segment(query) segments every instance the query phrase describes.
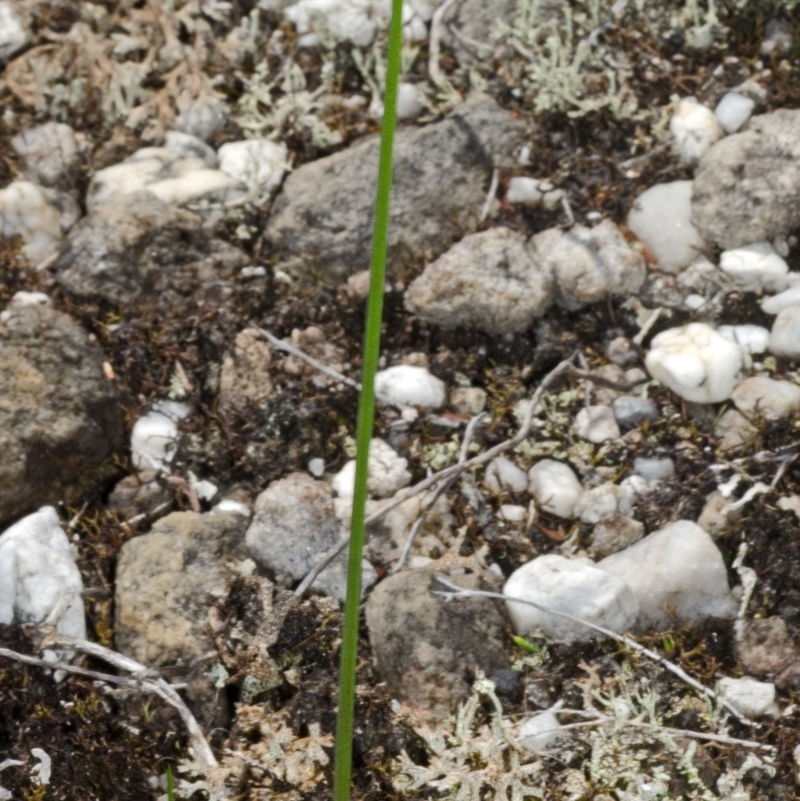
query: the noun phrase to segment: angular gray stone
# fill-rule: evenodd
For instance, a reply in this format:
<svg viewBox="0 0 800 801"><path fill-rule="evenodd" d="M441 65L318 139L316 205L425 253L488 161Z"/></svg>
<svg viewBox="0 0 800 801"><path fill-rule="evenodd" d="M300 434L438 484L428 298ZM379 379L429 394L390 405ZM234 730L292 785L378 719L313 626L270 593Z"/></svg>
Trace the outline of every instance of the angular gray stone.
<svg viewBox="0 0 800 801"><path fill-rule="evenodd" d="M12 306L0 317L0 523L12 520L45 504L78 502L84 494L100 488L116 470L111 458L125 446L123 416L116 385L103 374L103 353L79 325L66 315L43 305Z"/></svg>
<svg viewBox="0 0 800 801"><path fill-rule="evenodd" d="M71 230L66 245L56 263L56 280L68 291L82 298L101 298L113 303L126 304L191 296L194 302L207 297L210 301L233 292L233 276L249 262L245 254L221 240L213 239L204 229L198 217L161 201L146 191L110 197L91 214L79 221Z"/></svg>
<svg viewBox="0 0 800 801"><path fill-rule="evenodd" d="M246 543L252 558L276 576L298 581L310 571L325 552L338 542L341 536L341 526L328 485L315 480L305 473L293 473L273 483L257 497L253 519L246 533ZM347 554L346 550L321 573L312 586L340 600L344 599L346 592L346 572ZM362 586L366 589L375 579L375 573L370 563L363 561Z"/></svg>
<svg viewBox="0 0 800 801"><path fill-rule="evenodd" d="M553 280L551 274L535 262L523 236L507 228L496 228L466 236L435 261L427 266L422 274L411 283L405 295L405 306L420 319L448 328L459 326L474 328L496 335L523 331L548 310L552 301Z"/></svg>
<svg viewBox="0 0 800 801"><path fill-rule="evenodd" d="M519 134L518 125L491 98L479 96L459 106L443 120L420 128L407 127L398 132L395 147L388 269L395 272L409 257L431 259L441 254L454 240L476 229L495 163L515 147ZM337 154L300 166L286 180L267 223L266 233L276 256L276 267L293 274L333 284L368 266L371 243L375 185L379 151L379 138L370 137Z"/></svg>
<svg viewBox="0 0 800 801"><path fill-rule="evenodd" d="M534 236L529 243L534 259L540 268L553 276L556 303L568 310L576 310L586 305L600 301L610 295L635 295L642 286L646 277L646 268L642 257L628 245L618 228L611 221L605 220L592 228L577 225L568 231L557 228L548 229Z"/></svg>
<svg viewBox="0 0 800 801"><path fill-rule="evenodd" d="M366 605L366 619L371 646L381 674L393 695L414 706L432 719L444 720L469 693L471 676L478 667L489 676L494 670L508 667L506 632L506 623L495 602L487 599L473 598L446 602L430 592L438 588L434 571L429 569L413 569L394 574L383 580L370 595ZM474 575L460 575L453 581L464 587L486 589L492 587Z"/></svg>
<svg viewBox="0 0 800 801"><path fill-rule="evenodd" d="M800 110L781 109L772 113L753 117L746 131L726 137L715 144L701 160L694 179L692 197L692 221L704 239L711 241L725 250L786 235L800 226Z"/></svg>

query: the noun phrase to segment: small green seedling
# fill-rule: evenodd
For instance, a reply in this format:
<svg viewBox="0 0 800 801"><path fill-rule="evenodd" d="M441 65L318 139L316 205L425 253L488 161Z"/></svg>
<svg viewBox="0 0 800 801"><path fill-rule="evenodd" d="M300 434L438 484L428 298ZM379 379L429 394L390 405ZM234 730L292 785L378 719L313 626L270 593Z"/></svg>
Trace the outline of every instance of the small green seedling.
<svg viewBox="0 0 800 801"><path fill-rule="evenodd" d="M519 635L512 635L511 638L515 645L523 650L527 651L528 653L535 654L539 653L543 650L541 646L531 642Z"/></svg>

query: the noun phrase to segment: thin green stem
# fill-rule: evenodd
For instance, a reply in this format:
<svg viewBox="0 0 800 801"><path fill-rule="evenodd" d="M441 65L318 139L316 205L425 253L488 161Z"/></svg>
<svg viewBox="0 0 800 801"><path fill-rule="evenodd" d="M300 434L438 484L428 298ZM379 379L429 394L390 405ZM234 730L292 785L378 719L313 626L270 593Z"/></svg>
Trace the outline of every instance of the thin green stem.
<svg viewBox="0 0 800 801"><path fill-rule="evenodd" d="M393 0L389 39L384 105L372 246L370 287L364 336L362 382L358 411L356 469L349 551L347 590L345 603L340 668L339 697L336 732L333 801L349 801L350 796L357 654L361 595L361 569L365 527L369 446L373 431L375 398L374 385L380 351L380 340L387 252L394 137L396 126L397 89L401 65L402 37L402 0Z"/></svg>

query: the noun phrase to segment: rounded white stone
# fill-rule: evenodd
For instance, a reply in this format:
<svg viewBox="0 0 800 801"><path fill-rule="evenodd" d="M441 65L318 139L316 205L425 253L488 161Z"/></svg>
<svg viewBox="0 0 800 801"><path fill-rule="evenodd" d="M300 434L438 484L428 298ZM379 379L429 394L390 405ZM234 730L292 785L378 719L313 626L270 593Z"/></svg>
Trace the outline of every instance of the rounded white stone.
<svg viewBox="0 0 800 801"><path fill-rule="evenodd" d="M651 375L685 400L698 403L717 403L729 398L739 379L744 364L744 355L740 346L724 337L705 323L692 323L685 326L666 330L654 337L644 363Z"/></svg>
<svg viewBox="0 0 800 801"><path fill-rule="evenodd" d="M578 436L592 443L599 444L609 440L620 438L621 432L612 408L604 405L595 405L582 408L577 414L575 420L575 429Z"/></svg>
<svg viewBox="0 0 800 801"><path fill-rule="evenodd" d="M542 459L528 471L529 488L537 503L539 508L563 518L572 518L578 501L583 491L581 484L574 472L567 464L549 459Z"/></svg>
<svg viewBox="0 0 800 801"><path fill-rule="evenodd" d="M717 120L722 129L728 134L735 133L749 120L755 106L754 100L737 92L727 92L718 104L714 113Z"/></svg>
<svg viewBox="0 0 800 801"><path fill-rule="evenodd" d="M699 160L711 147L714 143L723 137L724 132L713 112L692 98L684 98L677 103L670 121L670 131L672 135L672 147L682 160L692 162Z"/></svg>
<svg viewBox="0 0 800 801"><path fill-rule="evenodd" d="M763 327L752 324L744 324L742 325L727 325L721 326L717 329L720 334L740 346L745 353L752 354L760 354L765 352L768 346L769 338L769 330Z"/></svg>
<svg viewBox="0 0 800 801"><path fill-rule="evenodd" d="M788 265L784 259L776 253L771 244L767 242L759 242L726 251L720 255L720 269L732 278L740 287L761 291L774 288L789 271Z"/></svg>
<svg viewBox="0 0 800 801"><path fill-rule="evenodd" d="M422 113L423 107L419 99L419 94L420 90L415 84L404 82L399 84L398 88L397 103L397 115L399 119L403 120L416 118Z"/></svg>
<svg viewBox="0 0 800 801"><path fill-rule="evenodd" d="M765 313L776 315L785 309L797 306L800 306L800 285L796 285L785 290L776 295L764 299L761 303L761 308Z"/></svg>
<svg viewBox="0 0 800 801"><path fill-rule="evenodd" d="M178 439L178 422L188 416L189 409L187 405L171 401L159 401L154 403L150 411L138 419L134 424L131 435L131 457L133 465L139 469L165 470L174 457Z"/></svg>
<svg viewBox="0 0 800 801"><path fill-rule="evenodd" d="M525 176L517 176L510 179L508 184L508 188L506 194L506 200L511 203L530 205L535 205L541 202L544 194L540 187L540 183L537 179Z"/></svg>
<svg viewBox="0 0 800 801"><path fill-rule="evenodd" d="M445 404L446 396L446 390L444 382L432 375L426 368L408 365L398 365L378 372L375 379L375 392L383 400L401 406L419 406L427 408L438 408Z"/></svg>
<svg viewBox="0 0 800 801"><path fill-rule="evenodd" d="M286 144L273 142L267 139L260 138L226 143L220 147L218 153L220 169L229 176L241 182L250 188L265 193L273 191L280 185L287 166L288 152Z"/></svg>
<svg viewBox="0 0 800 801"><path fill-rule="evenodd" d="M779 312L774 322L770 333L769 348L770 352L777 356L793 358L800 356L800 306L792 306Z"/></svg>

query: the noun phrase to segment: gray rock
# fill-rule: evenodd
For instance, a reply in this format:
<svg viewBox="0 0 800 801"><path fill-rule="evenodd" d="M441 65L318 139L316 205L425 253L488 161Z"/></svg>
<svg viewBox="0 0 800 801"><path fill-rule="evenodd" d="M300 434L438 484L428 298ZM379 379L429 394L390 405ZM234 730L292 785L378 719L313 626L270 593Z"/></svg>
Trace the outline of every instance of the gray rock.
<svg viewBox="0 0 800 801"><path fill-rule="evenodd" d="M777 615L763 619L750 621L744 620L737 622L735 629L735 649L737 657L745 671L759 678L773 678L781 674L794 663L800 661L800 646L790 635L785 621Z"/></svg>
<svg viewBox="0 0 800 801"><path fill-rule="evenodd" d="M92 214L82 219L71 231L65 247L56 263L57 281L71 293L84 298L100 297L110 302L127 304L189 296L194 300L225 298L233 289L231 280L235 273L249 262L246 255L224 242L211 238L194 215L166 204L145 191L125 196L112 196Z"/></svg>
<svg viewBox="0 0 800 801"><path fill-rule="evenodd" d="M219 398L220 408L223 412L235 409L243 409L268 397L272 391L272 381L270 368L272 359L272 347L255 328L247 328L237 334L232 352L226 353L223 359L220 377Z"/></svg>
<svg viewBox="0 0 800 801"><path fill-rule="evenodd" d="M800 226L800 134L800 111L784 109L752 118L746 131L726 137L715 144L701 160L694 179L692 197L692 221L702 236L725 250L786 235Z"/></svg>
<svg viewBox="0 0 800 801"><path fill-rule="evenodd" d="M636 294L646 279L646 267L641 255L628 245L618 228L611 221L605 220L592 228L577 225L568 231L557 228L548 229L534 236L529 244L539 269L553 275L556 303L568 310L575 310L610 296Z"/></svg>
<svg viewBox="0 0 800 801"><path fill-rule="evenodd" d="M422 275L412 282L405 295L405 306L420 319L448 328L459 326L479 329L494 335L523 331L548 310L552 301L553 280L551 274L535 262L523 236L507 228L495 228L467 236L426 267Z"/></svg>
<svg viewBox="0 0 800 801"><path fill-rule="evenodd" d="M675 468L674 461L669 457L643 457L635 457L633 465L633 472L647 481L659 481L667 479L673 476L675 472Z"/></svg>
<svg viewBox="0 0 800 801"><path fill-rule="evenodd" d="M116 386L103 373L103 354L81 327L66 315L42 305L12 306L0 316L0 498L0 524L36 509L43 504L76 503L84 494L100 488L116 470L111 458L124 447L123 415Z"/></svg>
<svg viewBox="0 0 800 801"><path fill-rule="evenodd" d="M523 636L540 629L546 636L572 642L589 640L598 637L598 633L583 624L510 599L525 600L620 633L633 626L639 612L639 606L633 592L625 581L599 569L589 559L571 559L555 554L546 554L530 561L514 571L504 586L503 593L507 598L506 605L516 631Z"/></svg>
<svg viewBox="0 0 800 801"><path fill-rule="evenodd" d="M800 386L790 381L772 379L767 376L751 376L738 385L734 390L731 399L739 411L748 416L761 416L769 420L776 420L791 414L800 408Z"/></svg>
<svg viewBox="0 0 800 801"><path fill-rule="evenodd" d="M157 521L149 533L127 541L121 549L117 564L115 606L115 637L118 650L149 666L184 664L213 650L213 643L208 630L208 611L213 602L224 600L228 585L237 575L235 565L247 556L244 541L247 517L233 513L215 513L175 512Z"/></svg>
<svg viewBox="0 0 800 801"><path fill-rule="evenodd" d="M637 631L662 630L670 627L676 622L699 622L712 617L730 618L734 616L737 606L728 586L727 572L721 553L708 534L694 522L680 520L654 532L625 550L607 557L597 566L628 583L638 600L640 609L636 625Z"/></svg>
<svg viewBox="0 0 800 801"><path fill-rule="evenodd" d="M655 421L659 415L658 407L649 399L632 396L622 396L612 400L612 407L617 421L621 428L630 428L643 421Z"/></svg>
<svg viewBox="0 0 800 801"><path fill-rule="evenodd" d="M436 586L434 571L426 569L402 571L383 580L370 595L366 605L366 619L370 642L381 674L393 695L414 706L433 719L445 720L457 703L469 696L469 677L477 667L490 674L497 669L509 667L506 652L506 623L494 601L476 598L448 602L430 593ZM461 586L483 589L487 588L485 579L480 581L473 575L461 575L453 581Z"/></svg>
<svg viewBox="0 0 800 801"><path fill-rule="evenodd" d="M340 540L341 525L336 513L333 500L326 484L316 481L305 473L293 473L273 483L257 497L253 520L246 533L246 543L252 558L276 576L299 581L311 570L322 555ZM313 586L340 600L344 599L346 592L346 566L347 554L346 550L320 574ZM366 589L375 579L374 569L365 560L362 571L362 586Z"/></svg>
<svg viewBox="0 0 800 801"><path fill-rule="evenodd" d="M398 132L395 149L388 266L390 273L403 265L403 254L432 259L441 254L452 241L477 228L495 160L513 149L519 136L517 124L492 99L479 95L456 109L442 121L420 128L407 128ZM301 166L288 177L269 217L266 232L277 258L276 267L293 274L335 283L364 268L369 261L379 145L378 137L370 137L337 154Z"/></svg>

